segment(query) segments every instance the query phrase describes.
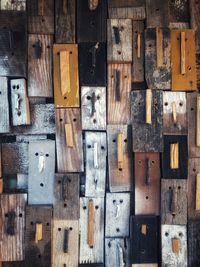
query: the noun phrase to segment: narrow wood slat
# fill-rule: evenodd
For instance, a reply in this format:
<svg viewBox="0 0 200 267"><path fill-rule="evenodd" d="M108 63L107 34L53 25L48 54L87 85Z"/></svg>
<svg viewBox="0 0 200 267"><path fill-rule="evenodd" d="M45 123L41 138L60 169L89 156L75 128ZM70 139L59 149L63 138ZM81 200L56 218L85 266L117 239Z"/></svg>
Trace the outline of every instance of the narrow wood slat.
<svg viewBox="0 0 200 267"><path fill-rule="evenodd" d="M141 56L141 33L138 33L137 40L137 57L140 58Z"/></svg>
<svg viewBox="0 0 200 267"><path fill-rule="evenodd" d="M117 137L117 153L118 167L119 169L123 169L123 133L119 133Z"/></svg>
<svg viewBox="0 0 200 267"><path fill-rule="evenodd" d="M69 93L71 89L70 84L70 52L65 50L66 51L60 51L60 74L61 92L62 96L63 96L67 93Z"/></svg>
<svg viewBox="0 0 200 267"><path fill-rule="evenodd" d="M35 237L35 241L37 244L39 240L40 242L42 239L43 231L43 227L42 223L36 223L36 230Z"/></svg>
<svg viewBox="0 0 200 267"><path fill-rule="evenodd" d="M173 122L176 123L177 121L177 115L176 106L176 102L172 102L172 110Z"/></svg>
<svg viewBox="0 0 200 267"><path fill-rule="evenodd" d="M89 201L88 214L88 245L91 247L93 247L94 243L94 204L93 200L91 200Z"/></svg>
<svg viewBox="0 0 200 267"><path fill-rule="evenodd" d="M195 208L196 206L196 211L199 211L200 209L200 173L198 173L196 179L196 203Z"/></svg>
<svg viewBox="0 0 200 267"><path fill-rule="evenodd" d="M178 169L179 167L179 144L177 143L173 144L170 144L170 168L173 169Z"/></svg>
<svg viewBox="0 0 200 267"><path fill-rule="evenodd" d="M158 28L156 28L156 48L157 52L156 50L157 54L156 52L157 58L157 67L162 67L163 65L163 37L162 30Z"/></svg>
<svg viewBox="0 0 200 267"><path fill-rule="evenodd" d="M38 15L40 16L44 16L44 1L46 0L38 0L38 4L37 2L38 6Z"/></svg>
<svg viewBox="0 0 200 267"><path fill-rule="evenodd" d="M185 74L186 72L186 51L185 36L185 32L181 32L181 74Z"/></svg>
<svg viewBox="0 0 200 267"><path fill-rule="evenodd" d="M175 238L173 239L172 240L172 249L173 253L178 254L181 248L180 240Z"/></svg>
<svg viewBox="0 0 200 267"><path fill-rule="evenodd" d="M197 99L197 108L196 115L197 113L196 118L196 143L197 147L200 147L200 97L198 94Z"/></svg>
<svg viewBox="0 0 200 267"><path fill-rule="evenodd" d="M151 89L147 89L146 92L146 123L148 124L152 124L152 93Z"/></svg>
<svg viewBox="0 0 200 267"><path fill-rule="evenodd" d="M74 147L73 136L72 124L71 123L67 123L66 125L65 123L65 128L66 142L67 146L72 148Z"/></svg>

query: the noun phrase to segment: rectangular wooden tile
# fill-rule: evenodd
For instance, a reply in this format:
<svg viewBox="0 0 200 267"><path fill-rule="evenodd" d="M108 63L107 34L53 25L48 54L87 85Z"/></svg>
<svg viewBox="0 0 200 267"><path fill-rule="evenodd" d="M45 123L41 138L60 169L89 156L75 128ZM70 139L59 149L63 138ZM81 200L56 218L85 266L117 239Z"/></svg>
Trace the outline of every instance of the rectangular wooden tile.
<svg viewBox="0 0 200 267"><path fill-rule="evenodd" d="M105 236L108 237L129 237L129 226L130 206L130 193L107 193L106 196L106 211L105 232Z"/></svg>
<svg viewBox="0 0 200 267"><path fill-rule="evenodd" d="M15 1L9 0L1 0L0 9L2 10L6 10L21 11L25 11L26 9L26 0L19 0Z"/></svg>
<svg viewBox="0 0 200 267"><path fill-rule="evenodd" d="M80 178L78 174L71 174L67 173L60 174L60 173L55 175L54 186L54 215L54 219L59 220L78 220L80 216L79 215L79 190Z"/></svg>
<svg viewBox="0 0 200 267"><path fill-rule="evenodd" d="M146 122L147 112L148 108L147 101L147 90L139 90L131 92L131 117L132 121L133 143L133 152L163 152L163 118L162 120L163 114L163 93L160 91L152 90L152 100L150 104L151 109L151 117L152 121L151 124Z"/></svg>
<svg viewBox="0 0 200 267"><path fill-rule="evenodd" d="M75 1L73 0L68 1L64 0L56 0L55 3L55 37L56 43L75 43L75 20L76 8Z"/></svg>
<svg viewBox="0 0 200 267"><path fill-rule="evenodd" d="M43 267L41 266L48 267L51 265L51 224L53 211L51 207L50 207L27 206L26 211L26 219L25 242L25 267L32 267L34 266Z"/></svg>
<svg viewBox="0 0 200 267"><path fill-rule="evenodd" d="M189 1L187 0L178 1L170 0L168 1L169 19L169 27L172 28L177 28L177 26L181 24L188 28L189 28L190 13L189 12Z"/></svg>
<svg viewBox="0 0 200 267"><path fill-rule="evenodd" d="M24 261L24 238L25 218L25 214L26 194L0 194L1 220L1 228L0 253L0 257L2 261Z"/></svg>
<svg viewBox="0 0 200 267"><path fill-rule="evenodd" d="M187 134L188 130L187 110L186 93L184 92L163 92L163 130L164 134Z"/></svg>
<svg viewBox="0 0 200 267"><path fill-rule="evenodd" d="M78 63L78 46L75 44L54 44L53 54L54 62L54 93L55 105L57 108L66 107L79 107L79 86Z"/></svg>
<svg viewBox="0 0 200 267"><path fill-rule="evenodd" d="M33 141L29 142L29 165L28 188L28 201L29 205L36 204L52 205L54 196L53 195L54 180L55 164L55 141L51 140L42 140L40 141Z"/></svg>
<svg viewBox="0 0 200 267"><path fill-rule="evenodd" d="M135 206L135 215L160 215L160 157L159 153L136 153L134 154L135 186L135 202L134 200Z"/></svg>
<svg viewBox="0 0 200 267"><path fill-rule="evenodd" d="M132 20L130 19L108 19L107 22L107 59L109 63L127 63L132 62Z"/></svg>
<svg viewBox="0 0 200 267"><path fill-rule="evenodd" d="M45 35L33 34L29 34L28 37L28 91L29 97L53 97L52 80L52 61L53 39L53 35Z"/></svg>
<svg viewBox="0 0 200 267"><path fill-rule="evenodd" d="M80 249L79 260L80 264L85 263L104 263L104 198L85 198L81 197L80 200Z"/></svg>
<svg viewBox="0 0 200 267"><path fill-rule="evenodd" d="M162 89L167 90L171 89L171 50L170 33L169 29L156 28L150 29L145 30L145 76L148 88L155 89Z"/></svg>
<svg viewBox="0 0 200 267"><path fill-rule="evenodd" d="M82 129L85 130L106 130L106 87L81 87L81 109L82 125Z"/></svg>
<svg viewBox="0 0 200 267"><path fill-rule="evenodd" d="M8 93L8 81L6 77L0 77L1 88L0 99L0 133L8 133L10 130L9 110Z"/></svg>
<svg viewBox="0 0 200 267"><path fill-rule="evenodd" d="M161 228L161 234L162 254L162 267L166 266L173 267L171 266L183 267L187 267L187 231L186 226L172 225L162 225Z"/></svg>
<svg viewBox="0 0 200 267"><path fill-rule="evenodd" d="M162 179L161 184L161 220L162 224L187 225L187 181L185 180L177 179L179 180L169 179Z"/></svg>
<svg viewBox="0 0 200 267"><path fill-rule="evenodd" d="M54 220L53 225L52 249L52 267L59 267L63 265L64 267L64 265L72 267L77 267L78 265L79 242L79 224L78 220Z"/></svg>
<svg viewBox="0 0 200 267"><path fill-rule="evenodd" d="M199 18L200 12L200 2L198 1L193 0L189 0L190 14L190 20L191 28L195 30L196 32L196 47L197 53L200 53L200 22Z"/></svg>
<svg viewBox="0 0 200 267"><path fill-rule="evenodd" d="M155 28L157 27L168 28L169 24L169 19L168 4L168 0L161 1L159 0L146 0L146 4L147 28Z"/></svg>
<svg viewBox="0 0 200 267"><path fill-rule="evenodd" d="M107 92L108 100L108 124L129 124L131 119L130 114L130 103L131 81L131 64L108 64L108 88Z"/></svg>
<svg viewBox="0 0 200 267"><path fill-rule="evenodd" d="M200 235L200 222L198 221L193 221L189 220L188 225L188 266L192 267L193 266L199 266L200 264L200 253L199 249Z"/></svg>
<svg viewBox="0 0 200 267"><path fill-rule="evenodd" d="M86 160L85 167L85 196L88 197L104 197L105 195L106 180L107 160L107 142L106 133L100 132L85 132L85 162Z"/></svg>
<svg viewBox="0 0 200 267"><path fill-rule="evenodd" d="M56 109L56 142L57 160L57 164L58 172L83 172L83 163L82 140L82 132L80 118L80 110L75 108L73 109Z"/></svg>
<svg viewBox="0 0 200 267"><path fill-rule="evenodd" d="M107 128L108 155L108 161L109 183L109 188L111 192L130 191L132 186L131 157L131 151L130 149L131 145L130 132L128 126L124 125L108 125Z"/></svg>

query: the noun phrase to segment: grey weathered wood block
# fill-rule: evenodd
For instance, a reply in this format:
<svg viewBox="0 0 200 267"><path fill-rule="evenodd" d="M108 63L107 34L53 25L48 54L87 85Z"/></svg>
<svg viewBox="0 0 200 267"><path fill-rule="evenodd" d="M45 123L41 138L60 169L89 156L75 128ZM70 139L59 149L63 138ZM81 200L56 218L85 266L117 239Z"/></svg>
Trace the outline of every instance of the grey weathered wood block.
<svg viewBox="0 0 200 267"><path fill-rule="evenodd" d="M8 133L10 130L9 114L9 110L8 93L8 82L6 77L0 77L1 90L0 91L0 133Z"/></svg>

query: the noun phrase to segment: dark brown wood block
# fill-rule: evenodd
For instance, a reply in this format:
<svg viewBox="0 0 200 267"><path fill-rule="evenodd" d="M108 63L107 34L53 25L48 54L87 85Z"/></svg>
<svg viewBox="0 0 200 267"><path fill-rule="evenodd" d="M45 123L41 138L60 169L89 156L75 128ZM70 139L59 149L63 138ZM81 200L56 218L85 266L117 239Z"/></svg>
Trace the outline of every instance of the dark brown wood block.
<svg viewBox="0 0 200 267"><path fill-rule="evenodd" d="M147 22L147 28L165 27L167 28L169 24L168 4L168 0L162 0L164 1L156 0L146 0L146 4Z"/></svg>
<svg viewBox="0 0 200 267"><path fill-rule="evenodd" d="M199 247L200 241L200 223L199 221L195 221L189 220L188 225L188 267L196 267L200 266L200 251Z"/></svg>
<svg viewBox="0 0 200 267"><path fill-rule="evenodd" d="M180 1L168 0L169 18L170 26L175 26L179 23L183 23L188 26L189 26L190 15L189 12L189 1L191 0L182 0Z"/></svg>

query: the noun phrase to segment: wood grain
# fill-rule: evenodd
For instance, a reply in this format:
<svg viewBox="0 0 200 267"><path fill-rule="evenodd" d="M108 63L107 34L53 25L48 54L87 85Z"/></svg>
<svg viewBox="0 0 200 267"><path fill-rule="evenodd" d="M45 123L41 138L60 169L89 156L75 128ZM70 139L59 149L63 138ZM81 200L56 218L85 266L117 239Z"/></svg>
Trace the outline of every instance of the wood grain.
<svg viewBox="0 0 200 267"><path fill-rule="evenodd" d="M141 20L145 20L146 16L146 13L145 6L143 5L139 6L131 7L111 7L108 9L109 18L112 19L131 19L136 21Z"/></svg>
<svg viewBox="0 0 200 267"><path fill-rule="evenodd" d="M169 19L168 4L168 0L165 0L161 2L160 0L146 0L146 8L147 24L147 28L157 28L155 27L167 28L169 24Z"/></svg>
<svg viewBox="0 0 200 267"><path fill-rule="evenodd" d="M200 262L200 253L199 249L200 235L200 225L199 221L189 220L188 225L188 266L191 267L195 266L199 266Z"/></svg>
<svg viewBox="0 0 200 267"><path fill-rule="evenodd" d="M176 24L180 23L189 24L190 15L189 10L189 2L188 0L184 0L180 1L169 0L168 2L169 16L170 28L172 23L174 27Z"/></svg>
<svg viewBox="0 0 200 267"><path fill-rule="evenodd" d="M200 15L199 17L200 11L200 2L198 1L193 0L189 0L190 12L190 22L192 29L196 30L195 31L196 37L196 52L199 53L200 53L200 30L199 32L200 26Z"/></svg>
<svg viewBox="0 0 200 267"><path fill-rule="evenodd" d="M16 0L18 1L14 0L16 1L8 0L1 0L0 9L3 10L8 10L21 11L25 11L26 9L26 0Z"/></svg>
<svg viewBox="0 0 200 267"><path fill-rule="evenodd" d="M8 82L6 77L0 77L1 88L0 93L0 132L3 133L8 133L10 130L9 114L9 110L8 93Z"/></svg>

